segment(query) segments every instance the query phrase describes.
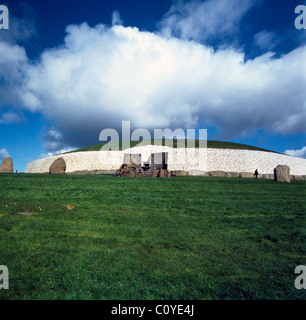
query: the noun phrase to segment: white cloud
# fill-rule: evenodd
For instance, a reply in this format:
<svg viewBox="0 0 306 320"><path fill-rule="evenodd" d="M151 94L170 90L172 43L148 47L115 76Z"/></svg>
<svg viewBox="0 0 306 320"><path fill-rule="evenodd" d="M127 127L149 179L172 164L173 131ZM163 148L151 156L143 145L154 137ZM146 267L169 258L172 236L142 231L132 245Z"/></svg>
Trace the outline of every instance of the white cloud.
<svg viewBox="0 0 306 320"><path fill-rule="evenodd" d="M4 159L5 158L10 157L10 156L8 152L5 148L1 149L0 150L0 159Z"/></svg>
<svg viewBox="0 0 306 320"><path fill-rule="evenodd" d="M230 2L227 0L216 0L198 1L200 0L186 1L178 0L173 4L168 12L163 18L160 23L161 32L167 36L175 36L187 40L204 41L218 39L235 34L239 29L239 25L242 18L258 1L252 0L231 0Z"/></svg>
<svg viewBox="0 0 306 320"><path fill-rule="evenodd" d="M117 25L123 25L123 21L120 16L120 13L118 11L114 11L112 14L112 26Z"/></svg>
<svg viewBox="0 0 306 320"><path fill-rule="evenodd" d="M23 102L27 100L27 108L29 109L31 102L33 106L36 104L35 97L29 92L22 92L25 71L28 67L29 62L24 48L16 43L23 44L33 39L37 38L37 33L35 27L35 12L28 3L20 1L17 6L22 16L22 18L15 17L10 14L9 19L9 30L1 30L0 35L0 109L4 107L18 106L18 108L23 107ZM17 114L12 119L12 115L6 114L2 120L4 124L9 121L17 122ZM25 119L21 116L20 121Z"/></svg>
<svg viewBox="0 0 306 320"><path fill-rule="evenodd" d="M66 149L62 149L58 150L55 152L42 153L40 156L41 160L43 158L49 157L53 157L52 156L61 154L66 153L72 151L76 150L74 149L76 148L64 148Z"/></svg>
<svg viewBox="0 0 306 320"><path fill-rule="evenodd" d="M63 137L62 133L55 129L54 127L52 128L45 127L44 129L43 127L42 140L45 142L43 146L45 150L51 151L49 152L53 154L54 154L59 150L63 149L64 147Z"/></svg>
<svg viewBox="0 0 306 320"><path fill-rule="evenodd" d="M228 137L238 135L256 129L261 129L278 133L293 133L305 130L306 108L305 73L302 66L306 52L306 47L299 48L278 59L270 53L245 62L243 54L232 49L225 49L214 52L211 48L196 43L173 38L167 39L152 33L140 31L136 28L117 26L111 28L101 25L91 28L86 24L66 27L68 34L62 47L45 51L41 57L41 61L35 65L28 66L26 77L22 91L26 94L24 103L32 110L38 111L52 121L54 128L62 136L47 135L46 140L51 143L45 147L51 151L64 148L70 145L85 145L97 139L101 130L107 127L120 128L122 120L130 120L133 127L156 128L194 128L200 121L219 126L222 135ZM33 97L29 103L28 96Z"/></svg>
<svg viewBox="0 0 306 320"><path fill-rule="evenodd" d="M23 85L23 77L25 70L28 66L28 62L26 54L24 48L19 46L0 41L0 98L0 108L4 106L13 105L21 105L20 96L20 91ZM24 99L22 96L22 100Z"/></svg>
<svg viewBox="0 0 306 320"><path fill-rule="evenodd" d="M23 48L0 41L0 107L9 105L42 113L54 126L42 134L46 151L54 152L73 146L85 146L97 141L101 130L105 128L121 128L121 120L130 120L133 127L152 129L157 128L194 128L200 123L218 126L221 137L230 138L260 129L276 133L293 133L306 131L306 87L305 64L306 46L297 49L277 59L270 53L245 62L244 55L239 51L227 48L216 51L202 44L173 37L166 38L158 34L140 31L136 28L125 27L117 25L110 27L101 24L91 29L86 23L81 25L72 25L67 27L67 35L62 46L46 50L35 63L29 63ZM239 9L239 18L252 2L246 1L249 5ZM231 24L235 27L237 19L233 18ZM219 1L220 7L223 8L224 2Z"/></svg>
<svg viewBox="0 0 306 320"><path fill-rule="evenodd" d="M10 124L15 123L17 124L21 122L21 121L25 121L24 117L21 115L14 112L5 112L1 115L0 116L0 124Z"/></svg>
<svg viewBox="0 0 306 320"><path fill-rule="evenodd" d="M254 42L260 49L268 51L271 50L278 44L279 40L277 37L276 33L269 31L263 30L254 35Z"/></svg>
<svg viewBox="0 0 306 320"><path fill-rule="evenodd" d="M291 156L297 157L304 158L306 159L306 146L301 149L297 150L286 150L284 153Z"/></svg>

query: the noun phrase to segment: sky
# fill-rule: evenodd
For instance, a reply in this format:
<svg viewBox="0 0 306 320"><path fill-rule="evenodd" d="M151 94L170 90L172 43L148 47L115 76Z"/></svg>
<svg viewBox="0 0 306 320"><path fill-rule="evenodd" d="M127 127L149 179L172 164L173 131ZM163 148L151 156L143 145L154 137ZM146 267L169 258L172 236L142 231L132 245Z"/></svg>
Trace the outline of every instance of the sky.
<svg viewBox="0 0 306 320"><path fill-rule="evenodd" d="M0 28L0 160L8 156L13 157L14 169L23 172L27 163L37 159L70 150L99 143L99 133L108 127L120 131L123 120L131 122L131 129L144 128L151 132L155 129L207 129L208 139L244 143L306 159L306 10L296 12L296 6L306 6L306 1L300 0L117 0L108 1L104 0L28 0L24 1L0 0L0 5L6 5L9 11L9 29Z"/></svg>

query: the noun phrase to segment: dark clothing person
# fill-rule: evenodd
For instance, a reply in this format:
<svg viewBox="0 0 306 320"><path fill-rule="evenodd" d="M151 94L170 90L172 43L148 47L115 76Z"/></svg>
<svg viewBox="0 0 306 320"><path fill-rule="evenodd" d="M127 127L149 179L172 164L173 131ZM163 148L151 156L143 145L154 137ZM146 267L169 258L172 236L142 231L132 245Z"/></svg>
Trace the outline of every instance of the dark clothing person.
<svg viewBox="0 0 306 320"><path fill-rule="evenodd" d="M254 175L257 180L258 174L258 170L256 168Z"/></svg>

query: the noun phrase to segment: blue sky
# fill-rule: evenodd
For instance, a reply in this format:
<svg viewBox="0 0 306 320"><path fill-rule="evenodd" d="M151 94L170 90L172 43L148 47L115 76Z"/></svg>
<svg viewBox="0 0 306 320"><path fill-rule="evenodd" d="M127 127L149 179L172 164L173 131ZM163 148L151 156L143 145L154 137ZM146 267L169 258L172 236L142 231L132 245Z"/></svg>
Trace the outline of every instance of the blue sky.
<svg viewBox="0 0 306 320"><path fill-rule="evenodd" d="M306 158L306 29L296 29L294 21L299 15L294 12L297 5L306 5L303 0L208 0L204 1L138 0L113 1L76 0L12 1L0 0L0 5L6 5L9 10L9 30L0 29L0 159L10 155L13 159L15 169L22 172L28 162L66 150L99 143L99 132L106 128L120 129L122 120L130 120L132 129L177 128L208 128L208 139L244 143Z"/></svg>

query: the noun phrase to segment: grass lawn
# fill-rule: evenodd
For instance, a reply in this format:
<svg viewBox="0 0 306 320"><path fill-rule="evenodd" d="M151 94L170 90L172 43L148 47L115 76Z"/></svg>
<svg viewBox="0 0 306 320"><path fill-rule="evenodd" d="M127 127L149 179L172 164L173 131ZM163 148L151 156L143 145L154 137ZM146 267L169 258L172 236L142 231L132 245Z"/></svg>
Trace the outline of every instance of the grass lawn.
<svg viewBox="0 0 306 320"><path fill-rule="evenodd" d="M0 174L0 265L6 265L9 270L9 290L0 290L0 299L226 299L306 299L305 290L297 290L293 284L297 275L293 272L297 265L306 264L305 227L306 200L305 193L306 181L293 181L289 184L257 179L196 177L177 177L168 179L146 178L118 178L102 175L72 176L25 174ZM35 212L35 215L28 216L16 214L25 211ZM73 210L66 209L67 205L75 206Z"/></svg>

